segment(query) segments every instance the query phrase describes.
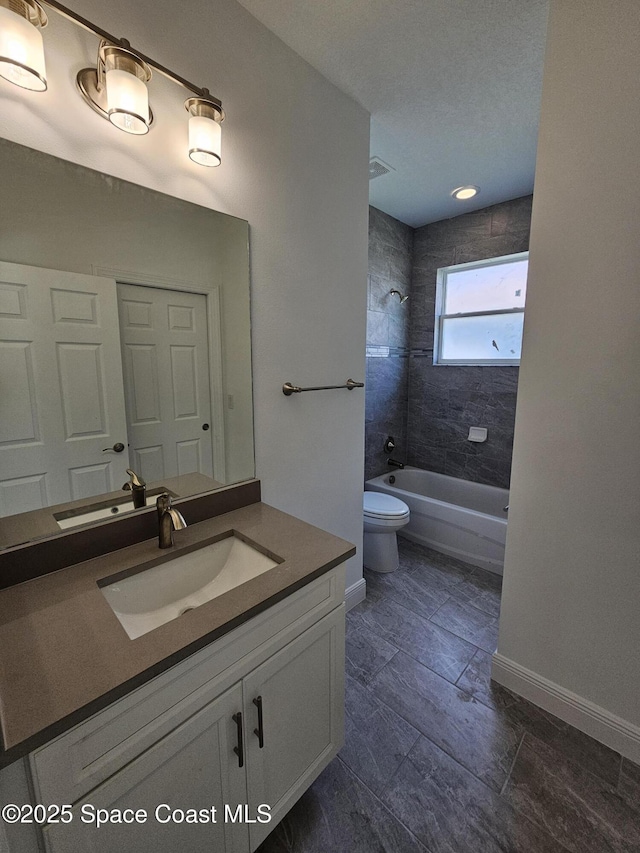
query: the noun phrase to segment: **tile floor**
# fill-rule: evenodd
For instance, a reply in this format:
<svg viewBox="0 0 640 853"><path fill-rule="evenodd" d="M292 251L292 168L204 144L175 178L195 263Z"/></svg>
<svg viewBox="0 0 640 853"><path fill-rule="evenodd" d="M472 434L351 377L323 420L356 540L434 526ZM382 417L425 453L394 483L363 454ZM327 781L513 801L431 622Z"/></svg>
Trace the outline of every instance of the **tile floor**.
<svg viewBox="0 0 640 853"><path fill-rule="evenodd" d="M490 661L497 642L500 590L499 577L400 539L401 567L388 576L367 572L367 599L347 615L346 743L342 751L259 849L261 853L405 853L640 853L640 768L606 747L490 681Z"/></svg>

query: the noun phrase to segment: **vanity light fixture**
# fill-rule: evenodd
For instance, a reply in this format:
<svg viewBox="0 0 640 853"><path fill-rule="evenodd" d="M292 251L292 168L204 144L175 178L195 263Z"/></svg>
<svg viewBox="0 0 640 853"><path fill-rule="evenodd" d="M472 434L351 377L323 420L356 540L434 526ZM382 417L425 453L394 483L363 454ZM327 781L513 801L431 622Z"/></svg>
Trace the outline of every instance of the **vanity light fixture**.
<svg viewBox="0 0 640 853"><path fill-rule="evenodd" d="M184 104L189 113L188 150L190 159L201 165L214 166L221 163L221 124L225 116L221 102L210 94L208 89L199 87L139 51L133 49L127 40L117 38L55 0L0 0L0 76L25 88L42 92L47 88L43 43L39 28L46 26L47 20L42 4L52 8L63 16L100 38L96 67L82 69L76 76L77 86L83 98L92 109L119 129L134 135L144 135L149 131L154 119L149 103L148 85L152 77L152 67L193 94Z"/></svg>
<svg viewBox="0 0 640 853"><path fill-rule="evenodd" d="M465 185L454 189L450 194L455 198L459 200L467 200L472 198L476 196L479 192L480 188L474 185Z"/></svg>
<svg viewBox="0 0 640 853"><path fill-rule="evenodd" d="M100 115L125 132L136 135L147 134L153 118L149 105L147 85L152 76L150 67L132 51L127 41L122 39L119 45L110 44L102 39L98 49L97 68L85 68L78 72L76 80L80 92L87 103Z"/></svg>
<svg viewBox="0 0 640 853"><path fill-rule="evenodd" d="M45 91L47 86L43 40L40 29L46 26L48 20L45 12L36 0L0 0L0 76L22 88L34 91Z"/></svg>
<svg viewBox="0 0 640 853"><path fill-rule="evenodd" d="M208 91L204 89L205 97L194 97L186 100L185 107L189 114L189 157L195 162L203 166L214 167L219 165L221 161L221 128L220 124L224 119L224 112L218 102L211 100Z"/></svg>

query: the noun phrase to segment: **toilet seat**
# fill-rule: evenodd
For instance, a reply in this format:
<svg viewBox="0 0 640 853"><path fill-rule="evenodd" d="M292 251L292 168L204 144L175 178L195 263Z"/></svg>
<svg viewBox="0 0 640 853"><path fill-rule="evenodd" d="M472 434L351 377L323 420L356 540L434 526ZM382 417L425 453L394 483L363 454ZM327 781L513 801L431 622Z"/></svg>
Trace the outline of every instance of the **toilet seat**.
<svg viewBox="0 0 640 853"><path fill-rule="evenodd" d="M365 491L363 497L363 503L364 517L372 519L389 520L399 521L409 516L410 510L408 506L401 500L385 493Z"/></svg>

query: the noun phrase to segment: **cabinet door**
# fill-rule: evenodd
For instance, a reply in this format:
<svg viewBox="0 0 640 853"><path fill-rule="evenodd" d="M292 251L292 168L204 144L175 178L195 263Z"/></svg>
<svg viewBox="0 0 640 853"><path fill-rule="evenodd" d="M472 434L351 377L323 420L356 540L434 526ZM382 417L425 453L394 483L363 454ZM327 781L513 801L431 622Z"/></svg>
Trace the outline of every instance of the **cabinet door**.
<svg viewBox="0 0 640 853"><path fill-rule="evenodd" d="M250 829L251 849L255 849L342 747L344 736L344 604L305 632L244 679L243 686L247 749L249 803L254 817L260 804L271 806L272 822L252 824ZM262 708L262 747L259 733L259 704Z"/></svg>
<svg viewBox="0 0 640 853"><path fill-rule="evenodd" d="M73 809L74 817L72 823L49 825L42 831L48 853L110 853L134 850L138 853L173 853L178 850L200 853L215 851L247 852L249 844L247 825L225 823L224 804L243 804L247 801L245 774L234 751L238 734L233 715L241 710L242 690L239 684L209 704L77 803ZM145 810L148 816L145 823L120 824L108 822L99 828L92 822L83 822L83 817L90 817L98 808L112 810ZM166 821L172 813L180 820L178 809L185 813L184 822ZM188 823L187 810L196 810L197 814L197 823ZM211 819L211 806L217 807L216 822Z"/></svg>

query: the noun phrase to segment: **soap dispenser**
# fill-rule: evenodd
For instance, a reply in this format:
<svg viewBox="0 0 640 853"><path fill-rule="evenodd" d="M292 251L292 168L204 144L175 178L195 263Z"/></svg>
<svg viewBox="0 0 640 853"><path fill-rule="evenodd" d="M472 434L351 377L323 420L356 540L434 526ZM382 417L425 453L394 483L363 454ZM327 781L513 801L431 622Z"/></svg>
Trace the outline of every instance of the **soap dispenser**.
<svg viewBox="0 0 640 853"><path fill-rule="evenodd" d="M141 508L146 506L146 481L140 477L131 469L127 468L126 471L130 476L130 481L124 484L122 488L124 490L131 490L134 508Z"/></svg>

